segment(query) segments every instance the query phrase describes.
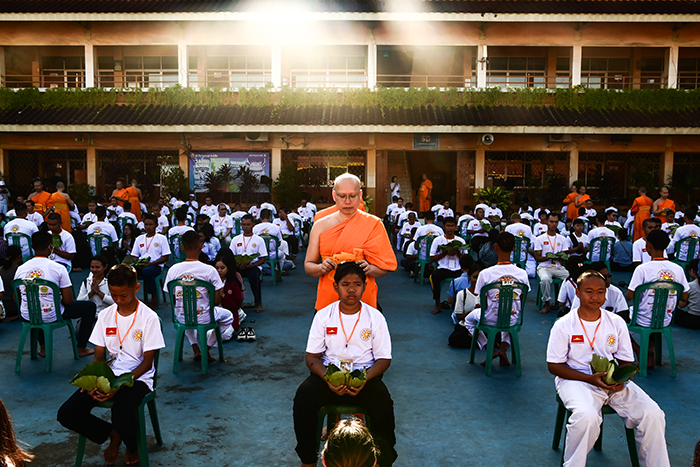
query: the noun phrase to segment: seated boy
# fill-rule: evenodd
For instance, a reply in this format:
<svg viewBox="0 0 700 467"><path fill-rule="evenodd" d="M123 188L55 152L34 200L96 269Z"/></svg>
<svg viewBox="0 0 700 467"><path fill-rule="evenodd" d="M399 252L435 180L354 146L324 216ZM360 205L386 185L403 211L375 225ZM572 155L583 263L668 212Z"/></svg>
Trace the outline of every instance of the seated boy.
<svg viewBox="0 0 700 467"><path fill-rule="evenodd" d="M440 301L441 291L441 282L446 279L459 277L461 275L460 262L459 262L462 252L458 250L449 251L439 250L440 246L445 245L455 240L465 245L465 241L460 237L455 236L455 232L457 225L454 217L450 217L444 220L444 230L445 234L436 238L431 245L430 254L430 260L437 263L437 269L431 274L430 279L433 291L433 297L435 301L435 307L430 313L437 314L442 310Z"/></svg>
<svg viewBox="0 0 700 467"><path fill-rule="evenodd" d="M670 466L665 439L665 415L655 402L633 382L608 385L602 379L606 373L592 373L590 362L594 353L609 360L616 359L621 366L632 364L634 357L628 330L623 319L601 308L606 297L606 280L596 271L585 271L577 281L577 294L582 305L554 323L550 334L547 352L548 371L555 376L556 390L566 408L572 412L567 428L564 467L586 466L586 457L598 438L602 421L601 409L603 405L608 405L618 413L627 427L636 429L636 439L641 466L656 467Z"/></svg>
<svg viewBox="0 0 700 467"><path fill-rule="evenodd" d="M675 315L674 325L694 329L700 329L700 286L698 278L698 270L699 260L695 259L688 264L687 269L690 276L693 280L689 283L688 299L679 305L680 307L676 310Z"/></svg>
<svg viewBox="0 0 700 467"><path fill-rule="evenodd" d="M334 285L340 300L318 311L313 319L306 350L306 363L312 373L299 387L295 395L293 413L297 445L295 449L301 460L302 466L311 467L317 465L317 413L320 408L327 405L356 405L365 408L371 422L372 434L381 453L378 460L378 466L388 467L393 464L397 456L394 446L396 441L393 402L388 390L382 380L382 376L391 364L391 340L385 318L378 310L360 301L366 286L366 275L360 266L353 262L347 262L338 266L335 272ZM335 386L323 379L327 366L332 363L337 366L345 366L350 370L367 368L366 383L359 387Z"/></svg>
<svg viewBox="0 0 700 467"><path fill-rule="evenodd" d="M155 372L154 361L155 351L165 346L159 319L156 313L138 300L135 295L139 288L136 272L131 266L119 265L111 269L108 278L110 293L115 303L101 312L90 338L95 347L94 361L106 361L108 352L110 366L117 376L131 371L135 377L133 387L123 386L113 394L103 394L96 390L90 391L78 390L58 410L58 421L65 427L78 433L100 445L109 438L110 442L104 453L106 465L114 465L122 440L126 447L126 464L135 464L139 461L137 444L138 422L136 410L145 396L152 390ZM90 413L97 404L110 399L114 402L112 413L112 424Z"/></svg>
<svg viewBox="0 0 700 467"><path fill-rule="evenodd" d="M230 340L233 335L233 316L231 311L219 306L221 302L224 284L215 268L198 260L202 247L199 236L194 230L183 233L180 248L186 253L188 259L172 266L167 273L163 290L168 293L168 285L171 281L180 279L185 280L200 280L211 283L215 290L214 305L214 318L219 324L223 340ZM210 322L209 308L210 300L206 289L197 287L197 312L199 324L206 324ZM202 357L202 352L198 344L197 331L192 329L184 331L194 351L194 360L199 361ZM181 288L176 288L175 315L180 322L184 324L184 315ZM207 334L207 356L210 362L216 360L208 354L209 348L217 346L217 340L214 330L210 330Z"/></svg>
<svg viewBox="0 0 700 467"><path fill-rule="evenodd" d="M156 277L160 275L165 264L168 260L171 253L167 238L163 235L156 233L156 218L150 214L145 214L143 217L144 228L146 233L136 238L131 254L135 260L148 258L149 262L139 268L143 277L144 287L144 296L147 294L151 296L151 308L157 308L158 303L157 294Z"/></svg>

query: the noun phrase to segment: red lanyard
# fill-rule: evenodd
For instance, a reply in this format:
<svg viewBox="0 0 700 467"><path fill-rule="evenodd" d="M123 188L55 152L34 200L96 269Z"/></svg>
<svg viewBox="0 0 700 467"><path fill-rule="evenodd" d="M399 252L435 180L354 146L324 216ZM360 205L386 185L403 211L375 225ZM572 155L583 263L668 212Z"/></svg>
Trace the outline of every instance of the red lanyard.
<svg viewBox="0 0 700 467"><path fill-rule="evenodd" d="M148 236L145 237L147 238L143 241L145 241L146 249L147 253L149 251L150 247L154 240L156 235L154 234L152 238L151 236L151 241L149 244L148 240Z"/></svg>
<svg viewBox="0 0 700 467"><path fill-rule="evenodd" d="M580 322L587 340L588 340L590 346L593 351L594 344L598 330L602 322L602 316L594 332L593 340L590 339L587 333L586 329L580 316L578 316Z"/></svg>
<svg viewBox="0 0 700 467"><path fill-rule="evenodd" d="M508 265L512 263L509 261L505 261L503 262L498 262L497 265Z"/></svg>
<svg viewBox="0 0 700 467"><path fill-rule="evenodd" d="M339 316L341 327L342 330L346 341L345 347L347 350L349 342L349 341L352 337L358 324L361 317L361 313L362 309L361 307L359 311L357 320L348 339L344 326L342 318L342 313L339 305Z"/></svg>
<svg viewBox="0 0 700 467"><path fill-rule="evenodd" d="M552 252L555 253L557 252L555 250L556 246L556 239L557 241L556 234L555 234L553 243L551 237L547 234L546 234L548 241L549 241L552 248Z"/></svg>
<svg viewBox="0 0 700 467"><path fill-rule="evenodd" d="M251 241L253 237L252 234L247 243L246 244L245 238L247 237L243 236L244 253L247 253L247 248Z"/></svg>
<svg viewBox="0 0 700 467"><path fill-rule="evenodd" d="M139 303L134 313L134 316L132 322L127 331L124 338L121 338L119 327L117 320L118 311L115 312L115 323L117 330L118 340L120 345L119 346L120 350L122 350L122 345L124 340L129 334L135 323L139 307L140 307L140 303Z"/></svg>

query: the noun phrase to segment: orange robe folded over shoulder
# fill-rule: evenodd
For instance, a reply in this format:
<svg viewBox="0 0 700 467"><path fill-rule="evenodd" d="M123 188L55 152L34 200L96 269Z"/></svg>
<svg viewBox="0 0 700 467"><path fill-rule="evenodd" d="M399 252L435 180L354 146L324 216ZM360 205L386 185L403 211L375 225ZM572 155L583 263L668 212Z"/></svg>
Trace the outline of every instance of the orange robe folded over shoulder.
<svg viewBox="0 0 700 467"><path fill-rule="evenodd" d="M634 214L634 241L635 241L644 236L643 227L643 221L651 217L651 209L653 205L653 201L647 196L640 196L634 200L633 204L630 209L630 213Z"/></svg>
<svg viewBox="0 0 700 467"><path fill-rule="evenodd" d="M71 220L69 207L66 200L60 192L55 192L50 195L49 201L54 206L54 212L60 215L62 221L61 228L66 231L70 233L71 231Z"/></svg>
<svg viewBox="0 0 700 467"><path fill-rule="evenodd" d="M659 210L661 210L665 208L670 208L675 214L676 208L675 203L672 199L667 199L665 200L659 204L658 209Z"/></svg>
<svg viewBox="0 0 700 467"><path fill-rule="evenodd" d="M321 219L339 211L337 205L334 205L317 212L314 218L314 223ZM361 211L366 212L365 208L364 203L360 203L358 210Z"/></svg>
<svg viewBox="0 0 700 467"><path fill-rule="evenodd" d="M575 198L579 195L575 192L571 192L562 202L567 206L566 217L568 219L576 219L578 216L578 210L575 205Z"/></svg>
<svg viewBox="0 0 700 467"><path fill-rule="evenodd" d="M43 216L53 205L50 201L51 194L45 191L41 191L43 192L33 197L32 200L35 204L35 211L39 213Z"/></svg>
<svg viewBox="0 0 700 467"><path fill-rule="evenodd" d="M372 215L358 210L357 214L347 221L341 223L320 234L319 239L321 260L330 258L339 263L344 262L365 260L372 265L384 270L393 271L397 266L396 258L385 229L380 219ZM338 300L338 295L333 286L334 276L334 270L319 278L315 309L319 310ZM361 301L376 308L378 288L375 279L367 276L367 285Z"/></svg>

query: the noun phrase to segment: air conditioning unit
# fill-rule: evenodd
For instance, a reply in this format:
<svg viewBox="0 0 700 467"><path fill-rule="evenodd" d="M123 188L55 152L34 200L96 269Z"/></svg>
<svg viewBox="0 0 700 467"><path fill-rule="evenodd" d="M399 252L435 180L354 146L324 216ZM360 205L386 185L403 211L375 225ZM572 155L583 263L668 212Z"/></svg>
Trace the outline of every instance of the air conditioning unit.
<svg viewBox="0 0 700 467"><path fill-rule="evenodd" d="M571 142L572 140L572 136L568 134L550 134L549 137L548 141L552 143L556 143Z"/></svg>
<svg viewBox="0 0 700 467"><path fill-rule="evenodd" d="M245 140L251 142L261 141L262 142L267 142L268 140L268 133L266 132L247 132L245 135Z"/></svg>

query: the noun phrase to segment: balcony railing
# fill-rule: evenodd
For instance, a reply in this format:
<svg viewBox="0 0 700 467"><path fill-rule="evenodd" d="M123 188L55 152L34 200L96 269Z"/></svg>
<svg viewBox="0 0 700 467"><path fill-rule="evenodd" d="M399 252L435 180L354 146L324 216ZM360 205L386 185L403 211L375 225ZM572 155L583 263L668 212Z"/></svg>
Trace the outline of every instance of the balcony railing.
<svg viewBox="0 0 700 467"><path fill-rule="evenodd" d="M264 87L273 80L270 70L229 70L215 71L209 70L201 79L195 71L191 70L188 81L189 85L195 87L212 87L237 88L249 88Z"/></svg>
<svg viewBox="0 0 700 467"><path fill-rule="evenodd" d="M144 88L152 87L159 88L171 87L178 84L178 75L177 71L150 72L129 72L119 73L100 71L95 77L95 85L98 87L111 87L121 88L125 87Z"/></svg>
<svg viewBox="0 0 700 467"><path fill-rule="evenodd" d="M520 88L532 87L537 88L567 88L571 86L571 75L559 73L555 75L549 75L530 73L520 73L493 71L488 71L487 76L486 85L490 87L499 86L499 87Z"/></svg>
<svg viewBox="0 0 700 467"><path fill-rule="evenodd" d="M5 88L29 88L33 87L42 88L54 88L58 87L67 88L85 87L85 77L83 72L71 72L67 74L52 73L43 75L2 75L2 82Z"/></svg>
<svg viewBox="0 0 700 467"><path fill-rule="evenodd" d="M475 79L470 80L470 78L463 75L420 75L414 74L410 75L390 74L378 74L377 79L378 85L386 87L471 87L475 86Z"/></svg>
<svg viewBox="0 0 700 467"><path fill-rule="evenodd" d="M642 89L657 89L666 88L669 80L666 76L646 74L642 74L642 76L635 77L628 74L612 74L604 75L582 74L581 79L581 85L588 88L621 89L628 89L638 87Z"/></svg>
<svg viewBox="0 0 700 467"><path fill-rule="evenodd" d="M367 77L364 70L292 70L288 77L283 78L283 85L298 88L362 88L367 87Z"/></svg>

